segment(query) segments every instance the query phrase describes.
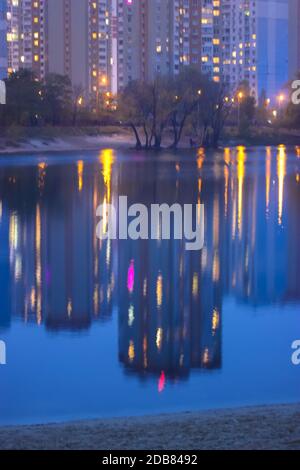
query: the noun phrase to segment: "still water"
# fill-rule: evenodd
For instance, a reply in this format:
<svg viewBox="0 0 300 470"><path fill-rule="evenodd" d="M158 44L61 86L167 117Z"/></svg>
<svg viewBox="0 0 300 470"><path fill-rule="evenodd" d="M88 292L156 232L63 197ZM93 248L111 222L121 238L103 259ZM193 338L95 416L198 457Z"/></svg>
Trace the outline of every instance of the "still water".
<svg viewBox="0 0 300 470"><path fill-rule="evenodd" d="M213 153L203 151L156 155L110 150L83 153L0 157L0 339L6 342L8 364L0 367L0 424L46 422L76 419L290 402L299 401L300 368L291 363L291 343L300 337L300 150L280 148L227 149ZM96 209L98 205L117 201L120 195L127 195L129 204L136 203L203 203L205 207L205 246L201 252L187 252L181 241L101 241L96 238Z"/></svg>

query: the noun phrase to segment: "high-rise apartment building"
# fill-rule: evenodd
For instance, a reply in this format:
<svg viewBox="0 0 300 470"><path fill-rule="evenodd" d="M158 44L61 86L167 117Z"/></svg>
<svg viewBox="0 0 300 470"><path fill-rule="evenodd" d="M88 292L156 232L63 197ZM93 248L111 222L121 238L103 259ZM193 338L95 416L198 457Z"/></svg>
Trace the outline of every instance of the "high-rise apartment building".
<svg viewBox="0 0 300 470"><path fill-rule="evenodd" d="M69 75L74 86L82 87L84 94L96 103L102 92L110 91L114 93L123 88L133 79L151 80L158 74L176 74L182 65L191 64L201 67L201 10L202 0L35 0L8 0L9 71L23 67L33 69L42 80L48 71Z"/></svg>
<svg viewBox="0 0 300 470"><path fill-rule="evenodd" d="M7 0L7 29L8 53L8 71L10 72L19 70L21 68L27 68L31 69L41 78L45 78L47 64L46 59L46 31L47 27L46 18L46 0Z"/></svg>
<svg viewBox="0 0 300 470"><path fill-rule="evenodd" d="M288 80L288 0L257 0L257 63L258 91L259 95L264 91L267 97L272 101L276 101L276 96ZM297 30L296 36L300 34ZM296 8L294 13L298 12ZM299 8L299 2L297 4Z"/></svg>
<svg viewBox="0 0 300 470"><path fill-rule="evenodd" d="M288 50L289 48L288 57L289 69L288 74L290 79L293 79L300 70L300 4L299 0L288 0L289 4L288 5L288 24L289 29Z"/></svg>
<svg viewBox="0 0 300 470"><path fill-rule="evenodd" d="M236 90L241 82L247 81L254 96L257 96L256 44L257 36L257 26L256 22L257 16L257 0L203 0L202 11L202 69L204 73L208 73L213 80L217 82L222 81L232 90Z"/></svg>
<svg viewBox="0 0 300 470"><path fill-rule="evenodd" d="M111 36L110 32L111 22L111 0L47 0L47 55L48 71L68 75L73 85L95 106L100 99L101 93L110 89L111 61Z"/></svg>
<svg viewBox="0 0 300 470"><path fill-rule="evenodd" d="M157 75L177 74L183 65L193 65L198 67L216 81L223 81L234 91L244 79L248 81L253 94L257 96L257 59L256 55L257 27L257 0L72 0L8 0L9 70L16 70L21 67L32 68L42 80L49 71L67 75L71 78L72 84L82 91L83 96L93 104L94 109L105 93L111 92L114 94L121 90L132 80L151 80Z"/></svg>
<svg viewBox="0 0 300 470"><path fill-rule="evenodd" d="M5 78L7 75L7 52L6 31L6 16L7 4L6 0L0 0L0 79Z"/></svg>
<svg viewBox="0 0 300 470"><path fill-rule="evenodd" d="M115 70L114 75L118 83L118 89L122 89L130 81L135 79L152 80L156 75L177 74L181 66L192 64L201 67L201 8L202 0L127 0L123 2L113 0L114 10L117 16L112 18L116 25L118 41L117 50L117 59L114 63Z"/></svg>
<svg viewBox="0 0 300 470"><path fill-rule="evenodd" d="M38 78L43 79L47 73L57 73L69 76L74 87L82 90L82 94L89 100L94 101L99 100L101 91L106 91L110 85L111 53L110 48L111 0L8 0L8 10L7 14L8 26L9 71L15 71L24 68L32 69L36 74Z"/></svg>

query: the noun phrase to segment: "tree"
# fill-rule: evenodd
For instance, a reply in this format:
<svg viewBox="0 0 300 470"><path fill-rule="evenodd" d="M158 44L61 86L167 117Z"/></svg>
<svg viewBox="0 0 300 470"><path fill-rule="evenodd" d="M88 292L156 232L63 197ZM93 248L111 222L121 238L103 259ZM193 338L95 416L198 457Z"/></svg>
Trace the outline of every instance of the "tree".
<svg viewBox="0 0 300 470"><path fill-rule="evenodd" d="M56 74L50 74L46 76L43 92L43 104L44 102L43 110L46 123L50 123L54 126L67 122L72 114L72 93L71 82L69 77Z"/></svg>
<svg viewBox="0 0 300 470"><path fill-rule="evenodd" d="M217 147L223 130L232 108L233 104L232 100L229 95L227 87L221 83L217 83L205 78L203 82L201 96L200 96L198 105L191 118L192 126L196 135L198 145L208 147Z"/></svg>
<svg viewBox="0 0 300 470"><path fill-rule="evenodd" d="M173 142L171 147L176 149L181 139L181 138L188 119L195 109L200 106L202 94L206 87L205 86L206 80L196 68L190 67L183 67L178 76L170 80L169 87L172 91L173 96L170 98L173 102L173 108L170 114L170 122L173 133Z"/></svg>
<svg viewBox="0 0 300 470"><path fill-rule="evenodd" d="M28 125L33 126L37 124L41 113L42 107L41 91L42 87L41 83L37 79L35 75L31 70L21 69L20 71L12 73L5 81L6 82L7 96L7 104L5 108L5 113L3 117L4 124Z"/></svg>

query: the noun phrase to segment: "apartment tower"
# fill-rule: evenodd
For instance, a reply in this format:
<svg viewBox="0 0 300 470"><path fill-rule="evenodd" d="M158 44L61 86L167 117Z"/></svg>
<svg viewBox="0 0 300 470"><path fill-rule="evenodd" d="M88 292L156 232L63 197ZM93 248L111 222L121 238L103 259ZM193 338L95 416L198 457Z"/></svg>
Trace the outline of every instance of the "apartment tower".
<svg viewBox="0 0 300 470"><path fill-rule="evenodd" d="M294 78L300 70L300 0L288 0L289 4L288 6L289 10L288 14L289 30L289 43L288 47L289 51L288 55L289 69L288 74L290 79Z"/></svg>
<svg viewBox="0 0 300 470"><path fill-rule="evenodd" d="M6 18L7 4L6 0L0 0L0 79L6 78L7 74L7 51L6 32L7 34L6 27Z"/></svg>
<svg viewBox="0 0 300 470"><path fill-rule="evenodd" d="M256 54L257 28L257 0L203 0L202 11L202 70L210 76L216 82L224 82L231 91L235 91L241 82L247 81L253 96L257 96L257 58Z"/></svg>

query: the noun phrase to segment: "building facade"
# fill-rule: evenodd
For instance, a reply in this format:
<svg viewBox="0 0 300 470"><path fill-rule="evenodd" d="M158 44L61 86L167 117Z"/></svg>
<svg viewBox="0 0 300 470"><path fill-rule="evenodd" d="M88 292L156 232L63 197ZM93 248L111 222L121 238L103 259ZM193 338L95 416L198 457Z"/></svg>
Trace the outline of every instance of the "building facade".
<svg viewBox="0 0 300 470"><path fill-rule="evenodd" d="M257 60L256 51L257 29L257 0L203 0L202 11L202 68L203 72L208 74L214 81L218 82L223 81L228 87L232 91L236 90L241 82L247 81L253 96L257 96L257 75L256 64Z"/></svg>
<svg viewBox="0 0 300 470"><path fill-rule="evenodd" d="M258 87L258 94L265 92L266 96L273 102L276 102L276 97L288 79L288 0L257 0L258 4L257 25L257 65ZM299 12L299 2L297 2ZM299 30L297 34L299 37Z"/></svg>
<svg viewBox="0 0 300 470"><path fill-rule="evenodd" d="M113 0L113 10L115 14L112 21L116 26L115 30L118 38L116 55L117 59L114 63L114 76L117 82L117 88L121 89L132 80L139 79L147 81L153 80L156 75L177 74L182 65L192 65L201 67L201 28L202 0L166 0L162 1L154 0L129 0L122 2Z"/></svg>
<svg viewBox="0 0 300 470"><path fill-rule="evenodd" d="M7 4L6 0L1 0L0 3L0 79L4 79L7 75L7 53L6 30L6 18Z"/></svg>
<svg viewBox="0 0 300 470"><path fill-rule="evenodd" d="M159 75L176 75L183 65L194 65L210 76L215 82L223 81L234 91L242 81L248 81L253 95L257 96L257 0L64 0L8 0L8 17L9 71L17 70L21 67L33 69L41 80L50 72L69 75L72 83L92 105L95 109L106 94L114 94L123 89L130 81L138 79L148 81Z"/></svg>
<svg viewBox="0 0 300 470"><path fill-rule="evenodd" d="M289 30L288 49L289 49L288 56L289 67L288 74L290 79L293 79L300 70L300 2L297 0L288 0L288 25Z"/></svg>

